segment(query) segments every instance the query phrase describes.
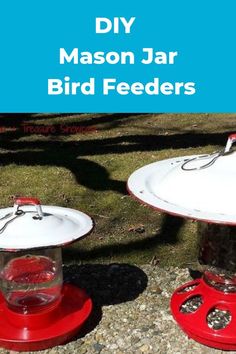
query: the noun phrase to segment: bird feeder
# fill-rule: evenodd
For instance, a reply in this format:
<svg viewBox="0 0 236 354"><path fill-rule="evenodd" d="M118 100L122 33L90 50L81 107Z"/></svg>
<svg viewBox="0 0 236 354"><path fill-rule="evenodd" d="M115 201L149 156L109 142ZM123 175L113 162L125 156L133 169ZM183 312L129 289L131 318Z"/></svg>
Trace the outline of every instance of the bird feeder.
<svg viewBox="0 0 236 354"><path fill-rule="evenodd" d="M199 342L212 347L229 350L236 350L236 218L235 206L236 194L235 182L236 178L236 151L232 150L232 145L236 140L236 134L231 134L228 139L225 149L211 154L178 157L164 160L147 165L134 172L128 180L128 190L135 198L159 211L198 221L199 247L199 261L202 266L203 276L199 279L190 282L179 287L174 293L171 300L171 308L173 316L182 329L192 338Z"/></svg>
<svg viewBox="0 0 236 354"><path fill-rule="evenodd" d="M64 343L74 336L90 315L92 308L92 302L85 292L77 287L69 284L63 284L62 268L61 247L71 243L88 234L93 229L93 223L90 217L79 211L62 207L41 205L38 199L22 197L15 199L14 207L0 209L0 279L1 283L0 304L0 346L11 350L22 351L40 350Z"/></svg>

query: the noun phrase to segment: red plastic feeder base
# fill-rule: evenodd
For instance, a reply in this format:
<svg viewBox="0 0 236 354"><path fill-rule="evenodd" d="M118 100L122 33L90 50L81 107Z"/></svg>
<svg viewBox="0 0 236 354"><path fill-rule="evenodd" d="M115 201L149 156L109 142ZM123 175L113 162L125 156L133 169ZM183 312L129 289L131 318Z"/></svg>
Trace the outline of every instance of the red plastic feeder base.
<svg viewBox="0 0 236 354"><path fill-rule="evenodd" d="M171 310L174 318L185 333L191 338L207 346L224 350L236 350L236 293L225 293L217 290L212 287L207 285L203 279L197 279L197 280L189 282L177 289L174 293L171 300Z"/></svg>
<svg viewBox="0 0 236 354"><path fill-rule="evenodd" d="M0 347L17 351L28 351L41 350L65 343L75 335L85 322L89 316L92 310L92 301L86 294L84 291L70 284L63 285L62 294L62 300L55 308L50 311L45 311L41 313L27 315L15 313L7 308L2 296L2 294L0 300Z"/></svg>

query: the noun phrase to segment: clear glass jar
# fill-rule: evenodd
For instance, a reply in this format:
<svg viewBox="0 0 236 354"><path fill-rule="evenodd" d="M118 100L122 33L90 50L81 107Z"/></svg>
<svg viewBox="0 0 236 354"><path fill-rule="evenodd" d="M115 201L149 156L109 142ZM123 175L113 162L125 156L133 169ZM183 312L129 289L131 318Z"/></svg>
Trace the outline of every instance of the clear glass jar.
<svg viewBox="0 0 236 354"><path fill-rule="evenodd" d="M15 252L1 252L0 272L1 278L1 286L2 292L7 304L8 308L16 312L26 314L39 312L53 307L60 301L63 278L62 273L62 267L61 248L53 248L51 249L30 250Z"/></svg>
<svg viewBox="0 0 236 354"><path fill-rule="evenodd" d="M231 226L219 224L211 224L203 222L198 222L198 232L200 237L199 250L199 255L198 260L201 265L201 269L203 272L203 277L207 284L214 287L216 289L228 293L236 292L236 226Z"/></svg>

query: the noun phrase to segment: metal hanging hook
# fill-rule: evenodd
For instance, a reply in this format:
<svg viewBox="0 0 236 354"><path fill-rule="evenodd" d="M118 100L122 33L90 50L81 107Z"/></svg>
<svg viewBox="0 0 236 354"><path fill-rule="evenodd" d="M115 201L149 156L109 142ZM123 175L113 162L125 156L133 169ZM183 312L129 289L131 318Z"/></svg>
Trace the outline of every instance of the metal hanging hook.
<svg viewBox="0 0 236 354"><path fill-rule="evenodd" d="M219 151L221 152L216 152L212 154L196 157L188 160L181 165L181 169L185 171L191 171L204 169L209 167L215 163L215 162L219 157L224 155L224 151ZM187 164L191 163L190 162L202 160L207 159L209 159L211 157L213 158L208 162L207 163L202 165L198 167L188 168L186 168Z"/></svg>
<svg viewBox="0 0 236 354"><path fill-rule="evenodd" d="M15 214L13 213L9 213L4 216L5 217L0 218L0 222L1 221L5 219L9 218L14 215L14 217L7 221L6 222L0 229L0 235L5 230L8 225L16 219L26 214L25 213L24 211L19 209Z"/></svg>

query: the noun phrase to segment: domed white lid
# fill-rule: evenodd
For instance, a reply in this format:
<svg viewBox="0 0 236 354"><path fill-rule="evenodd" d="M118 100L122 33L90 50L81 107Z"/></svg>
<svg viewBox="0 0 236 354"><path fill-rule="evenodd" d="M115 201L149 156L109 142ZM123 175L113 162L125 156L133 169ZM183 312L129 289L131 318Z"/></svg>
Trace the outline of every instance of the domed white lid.
<svg viewBox="0 0 236 354"><path fill-rule="evenodd" d="M228 140L225 150L220 152L207 155L198 155L175 158L160 161L143 167L133 173L128 180L128 188L130 192L141 201L159 210L172 214L215 223L231 224L236 225L236 208L235 204L236 198L236 151L231 151L231 145L236 139L236 134L231 134Z"/></svg>
<svg viewBox="0 0 236 354"><path fill-rule="evenodd" d="M14 207L0 209L0 249L11 251L15 251L36 248L62 246L70 243L88 234L93 229L93 221L89 216L79 211L62 207L41 205L38 199L32 198L24 198L17 198L15 201Z"/></svg>

